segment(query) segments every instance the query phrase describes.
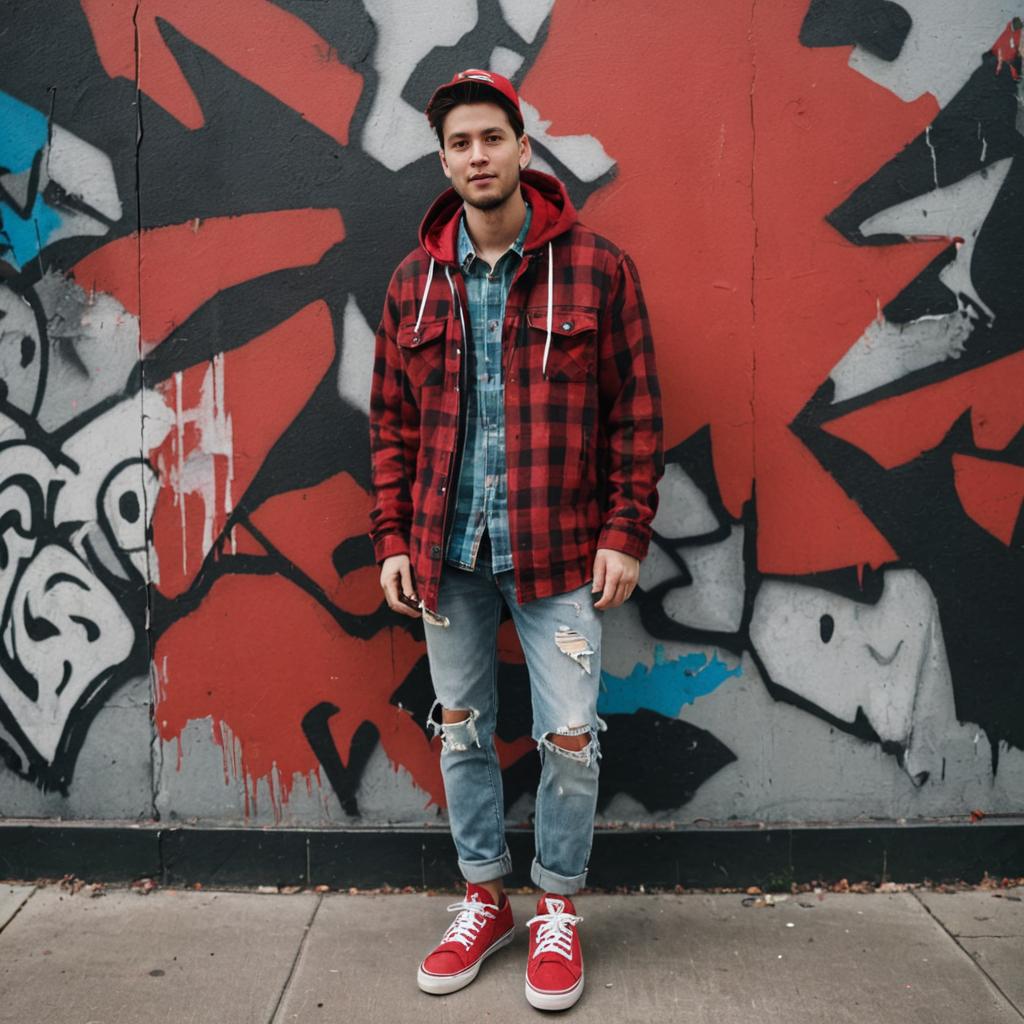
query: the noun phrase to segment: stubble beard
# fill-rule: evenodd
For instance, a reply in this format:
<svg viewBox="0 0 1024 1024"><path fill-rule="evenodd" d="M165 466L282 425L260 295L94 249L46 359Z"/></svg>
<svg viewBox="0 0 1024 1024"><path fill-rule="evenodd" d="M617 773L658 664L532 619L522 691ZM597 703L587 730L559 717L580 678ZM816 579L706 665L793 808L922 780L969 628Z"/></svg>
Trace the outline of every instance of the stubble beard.
<svg viewBox="0 0 1024 1024"><path fill-rule="evenodd" d="M468 182L466 193L461 196L465 204L482 211L492 211L504 205L518 190L520 186L520 176L517 174L515 179L507 190L497 195L478 198L473 198L469 193Z"/></svg>

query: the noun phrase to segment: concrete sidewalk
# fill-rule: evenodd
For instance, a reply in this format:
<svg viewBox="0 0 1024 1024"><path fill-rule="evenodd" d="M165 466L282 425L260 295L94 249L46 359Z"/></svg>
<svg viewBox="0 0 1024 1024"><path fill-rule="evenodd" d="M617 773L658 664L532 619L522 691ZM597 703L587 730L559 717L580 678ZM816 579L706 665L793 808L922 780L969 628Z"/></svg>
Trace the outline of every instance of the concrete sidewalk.
<svg viewBox="0 0 1024 1024"><path fill-rule="evenodd" d="M447 895L264 894L248 892L109 889L99 898L57 886L3 885L0 889L0 1021L21 1024L207 1024L305 1024L314 1022L535 1021L541 1017L522 997L527 933L522 926L534 910L531 896L512 896L518 934L511 948L494 955L472 987L447 997L424 996L415 986L416 963L449 922ZM1024 889L941 893L919 890L893 893L793 895L771 906L736 894L582 896L579 900L588 990L565 1019L608 1022L844 1024L848 1023L1021 1024L1024 1012Z"/></svg>

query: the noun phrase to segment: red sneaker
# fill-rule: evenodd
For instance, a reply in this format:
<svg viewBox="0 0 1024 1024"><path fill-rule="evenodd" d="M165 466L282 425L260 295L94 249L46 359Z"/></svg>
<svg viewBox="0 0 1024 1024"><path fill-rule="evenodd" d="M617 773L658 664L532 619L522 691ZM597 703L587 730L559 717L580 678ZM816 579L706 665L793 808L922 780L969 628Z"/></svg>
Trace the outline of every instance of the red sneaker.
<svg viewBox="0 0 1024 1024"><path fill-rule="evenodd" d="M465 899L448 906L447 911L458 911L457 916L444 934L440 943L422 962L418 971L417 979L420 989L431 994L446 994L461 989L474 980L484 959L511 942L514 935L514 925L510 902L506 895L502 906L496 906L490 893L480 886L468 882Z"/></svg>
<svg viewBox="0 0 1024 1024"><path fill-rule="evenodd" d="M576 927L583 919L575 914L575 908L567 895L543 894L538 902L537 915L527 922L530 934L530 948L526 974L525 993L527 1001L535 1008L545 1010L564 1010L575 1004L583 992L584 976L581 948Z"/></svg>

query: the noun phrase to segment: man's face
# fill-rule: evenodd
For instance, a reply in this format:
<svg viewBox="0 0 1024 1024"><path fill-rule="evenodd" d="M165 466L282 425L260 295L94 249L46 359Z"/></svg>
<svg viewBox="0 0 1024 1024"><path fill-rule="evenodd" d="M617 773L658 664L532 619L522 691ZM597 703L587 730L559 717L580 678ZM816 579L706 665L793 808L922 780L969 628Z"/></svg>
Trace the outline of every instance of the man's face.
<svg viewBox="0 0 1024 1024"><path fill-rule="evenodd" d="M453 187L465 203L482 210L495 209L507 201L518 189L520 170L527 166L531 154L529 140L525 135L517 138L505 112L498 105L490 103L457 105L446 117L444 124L444 146L440 155L442 166Z"/></svg>

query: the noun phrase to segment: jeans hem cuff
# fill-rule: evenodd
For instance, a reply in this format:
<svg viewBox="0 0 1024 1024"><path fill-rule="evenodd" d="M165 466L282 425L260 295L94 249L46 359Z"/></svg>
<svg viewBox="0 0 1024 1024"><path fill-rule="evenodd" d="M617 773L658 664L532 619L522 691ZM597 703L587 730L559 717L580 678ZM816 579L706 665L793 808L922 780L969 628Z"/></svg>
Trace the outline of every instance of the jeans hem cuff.
<svg viewBox="0 0 1024 1024"><path fill-rule="evenodd" d="M584 886L587 873L586 868L581 874L574 876L562 876L543 867L535 858L531 866L531 879L535 885L545 891L560 895L573 895Z"/></svg>
<svg viewBox="0 0 1024 1024"><path fill-rule="evenodd" d="M484 861L472 861L468 862L458 859L458 865L464 879L468 882L476 884L493 881L510 873L512 869L512 864L510 852L506 846L505 852L497 858Z"/></svg>

